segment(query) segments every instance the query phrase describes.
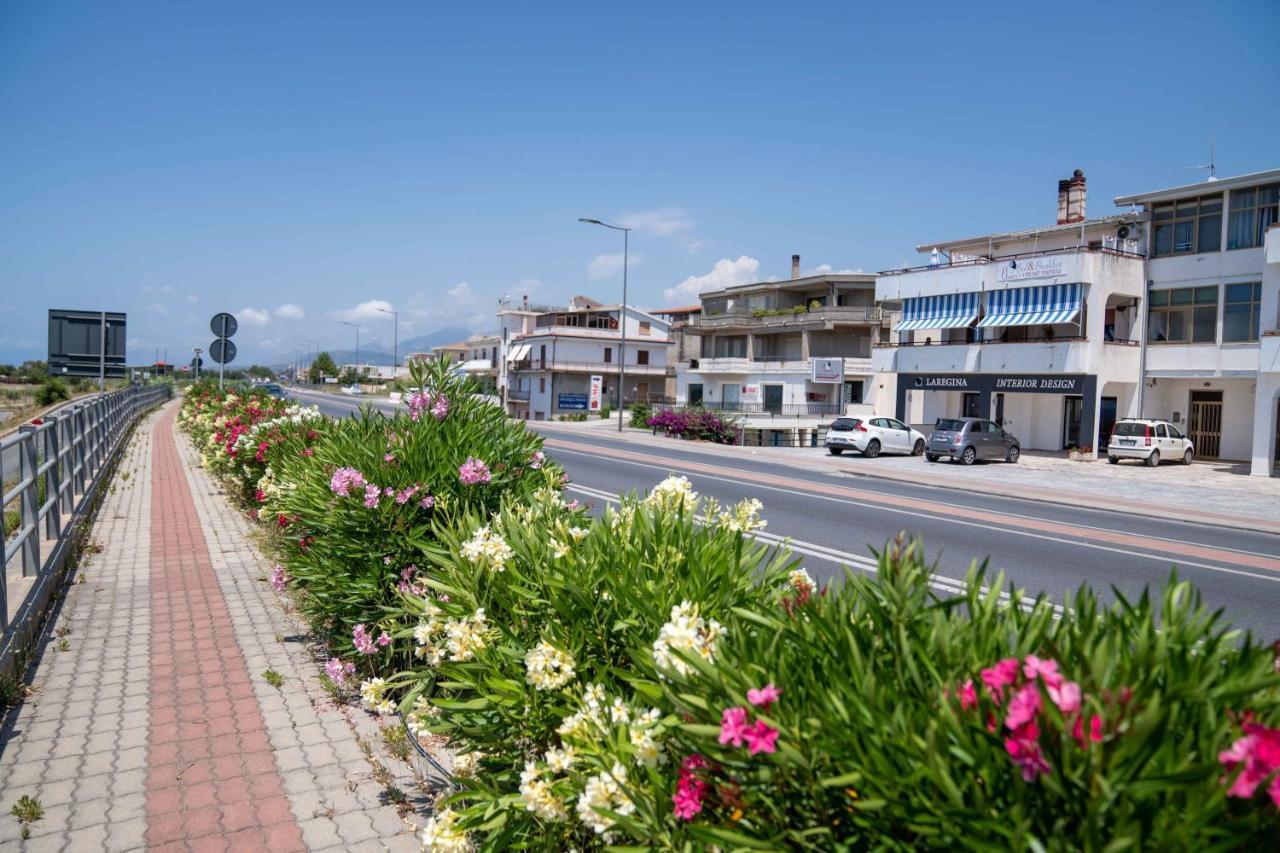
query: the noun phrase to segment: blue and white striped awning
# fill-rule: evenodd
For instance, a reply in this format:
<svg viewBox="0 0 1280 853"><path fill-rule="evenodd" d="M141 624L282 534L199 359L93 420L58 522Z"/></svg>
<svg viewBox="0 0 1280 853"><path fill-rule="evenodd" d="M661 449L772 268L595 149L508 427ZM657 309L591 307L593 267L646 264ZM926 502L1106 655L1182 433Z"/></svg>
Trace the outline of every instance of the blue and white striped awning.
<svg viewBox="0 0 1280 853"><path fill-rule="evenodd" d="M988 296L987 313L979 323L978 327L1048 325L1072 321L1081 310L1082 296L1082 286L1078 283L1071 283L1015 288L990 292Z"/></svg>
<svg viewBox="0 0 1280 853"><path fill-rule="evenodd" d="M904 300L902 320L896 326L896 331L908 331L922 329L933 329L956 328L968 326L978 315L978 292L961 293L908 298Z"/></svg>

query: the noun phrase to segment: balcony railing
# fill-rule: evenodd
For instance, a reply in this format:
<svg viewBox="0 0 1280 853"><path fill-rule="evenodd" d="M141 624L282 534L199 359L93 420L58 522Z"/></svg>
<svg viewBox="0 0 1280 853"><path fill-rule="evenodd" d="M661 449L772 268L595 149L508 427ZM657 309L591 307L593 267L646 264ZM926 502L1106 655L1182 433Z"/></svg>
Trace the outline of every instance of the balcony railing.
<svg viewBox="0 0 1280 853"><path fill-rule="evenodd" d="M945 341L941 342L925 341L897 342L886 342L874 344L876 348L950 347L955 346L973 346L1019 344L1070 343L1087 342L1088 338L1084 336L1074 335L1055 335L1053 336L1019 340L1004 340L994 339L967 341ZM1108 341L1116 343L1130 343L1137 345L1137 341Z"/></svg>
<svg viewBox="0 0 1280 853"><path fill-rule="evenodd" d="M1077 246L1001 255L969 257L959 260L948 260L936 264L932 263L909 267L881 271L880 275L886 275L926 271L958 267L975 266L1050 255L1087 253L1094 254L1106 254L1127 258L1142 259L1146 257L1145 253L1103 246L1099 247Z"/></svg>
<svg viewBox="0 0 1280 853"><path fill-rule="evenodd" d="M596 373L604 375L615 375L619 370L617 362L595 362L543 361L535 359L512 364L509 369L514 372L533 371ZM625 374L633 375L666 376L666 365L644 365L628 363L625 367Z"/></svg>
<svg viewBox="0 0 1280 853"><path fill-rule="evenodd" d="M883 311L877 306L823 306L815 308L805 308L801 306L802 310L776 309L764 311L735 310L702 317L690 322L690 330L712 330L725 328L744 327L794 326L818 323L878 323L883 317Z"/></svg>
<svg viewBox="0 0 1280 853"><path fill-rule="evenodd" d="M842 403L822 402L811 402L791 404L768 405L762 402L718 402L705 400L699 405L687 406L682 408L721 412L728 414L755 415L779 417L834 416L843 414L846 406Z"/></svg>

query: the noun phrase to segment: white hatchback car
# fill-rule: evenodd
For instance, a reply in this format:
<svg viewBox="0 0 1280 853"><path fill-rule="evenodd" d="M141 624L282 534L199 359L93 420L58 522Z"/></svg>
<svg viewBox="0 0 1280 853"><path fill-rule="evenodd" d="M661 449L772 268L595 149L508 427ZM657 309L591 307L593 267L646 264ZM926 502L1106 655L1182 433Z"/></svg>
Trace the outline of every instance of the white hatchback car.
<svg viewBox="0 0 1280 853"><path fill-rule="evenodd" d="M855 450L870 458L877 457L881 452L906 453L917 456L924 453L926 445L925 435L893 418L878 416L865 417L839 417L829 426L825 445L831 455L841 455L844 450Z"/></svg>
<svg viewBox="0 0 1280 853"><path fill-rule="evenodd" d="M1148 466L1157 467L1163 459L1180 461L1184 464L1190 464L1194 454L1194 445L1177 426L1167 421L1140 419L1122 419L1115 424L1107 448L1108 463L1118 464L1121 459L1140 459Z"/></svg>

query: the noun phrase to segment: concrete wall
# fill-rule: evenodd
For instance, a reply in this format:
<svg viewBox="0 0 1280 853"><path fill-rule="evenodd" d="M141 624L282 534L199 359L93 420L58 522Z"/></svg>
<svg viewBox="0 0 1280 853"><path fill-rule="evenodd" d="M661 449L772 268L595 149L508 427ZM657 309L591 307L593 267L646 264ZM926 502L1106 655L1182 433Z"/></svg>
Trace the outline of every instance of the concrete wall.
<svg viewBox="0 0 1280 853"><path fill-rule="evenodd" d="M1187 429L1191 391L1223 391L1223 402L1220 458L1227 460L1245 460L1251 457L1253 441L1254 400L1257 382L1251 378L1221 379L1179 379L1157 378L1153 387L1148 380L1143 407L1143 417L1168 419Z"/></svg>

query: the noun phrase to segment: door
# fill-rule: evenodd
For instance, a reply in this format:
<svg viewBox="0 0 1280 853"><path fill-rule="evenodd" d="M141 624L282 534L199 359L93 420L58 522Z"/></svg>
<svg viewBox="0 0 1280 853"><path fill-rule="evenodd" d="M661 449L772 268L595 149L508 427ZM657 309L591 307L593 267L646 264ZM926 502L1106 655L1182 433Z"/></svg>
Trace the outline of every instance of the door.
<svg viewBox="0 0 1280 853"><path fill-rule="evenodd" d="M1064 397L1064 410L1062 440L1063 449L1078 447L1080 439L1080 426L1083 404L1082 396Z"/></svg>
<svg viewBox="0 0 1280 853"><path fill-rule="evenodd" d="M739 398L740 386L736 383L724 383L721 387L721 396L723 409L727 411L736 411L739 407Z"/></svg>
<svg viewBox="0 0 1280 853"><path fill-rule="evenodd" d="M1110 436L1116 422L1117 408L1117 397L1102 397L1099 413L1099 445L1104 448L1109 444Z"/></svg>
<svg viewBox="0 0 1280 853"><path fill-rule="evenodd" d="M783 404L783 386L780 384L763 385L764 405L765 411L776 414L782 412Z"/></svg>
<svg viewBox="0 0 1280 853"><path fill-rule="evenodd" d="M1001 393L996 394L995 413L995 423L1003 428L1004 422L1004 409L1005 395Z"/></svg>
<svg viewBox="0 0 1280 853"><path fill-rule="evenodd" d="M971 393L964 393L962 399L962 406L961 417L983 417L984 415L979 411L980 403L980 394Z"/></svg>
<svg viewBox="0 0 1280 853"><path fill-rule="evenodd" d="M1195 454L1202 458L1217 458L1220 454L1222 411L1222 391L1217 391L1191 391L1190 415L1188 421L1188 430L1195 449Z"/></svg>
<svg viewBox="0 0 1280 853"><path fill-rule="evenodd" d="M638 382L636 386L635 401L638 402L647 403L649 399L649 386L647 382Z"/></svg>
<svg viewBox="0 0 1280 853"><path fill-rule="evenodd" d="M703 385L700 383L690 383L687 388L687 405L693 407L699 407L703 405Z"/></svg>
<svg viewBox="0 0 1280 853"><path fill-rule="evenodd" d="M893 436L894 446L896 450L903 452L909 452L912 450L910 432L907 426L901 422L894 419L885 419L887 426L887 432Z"/></svg>

